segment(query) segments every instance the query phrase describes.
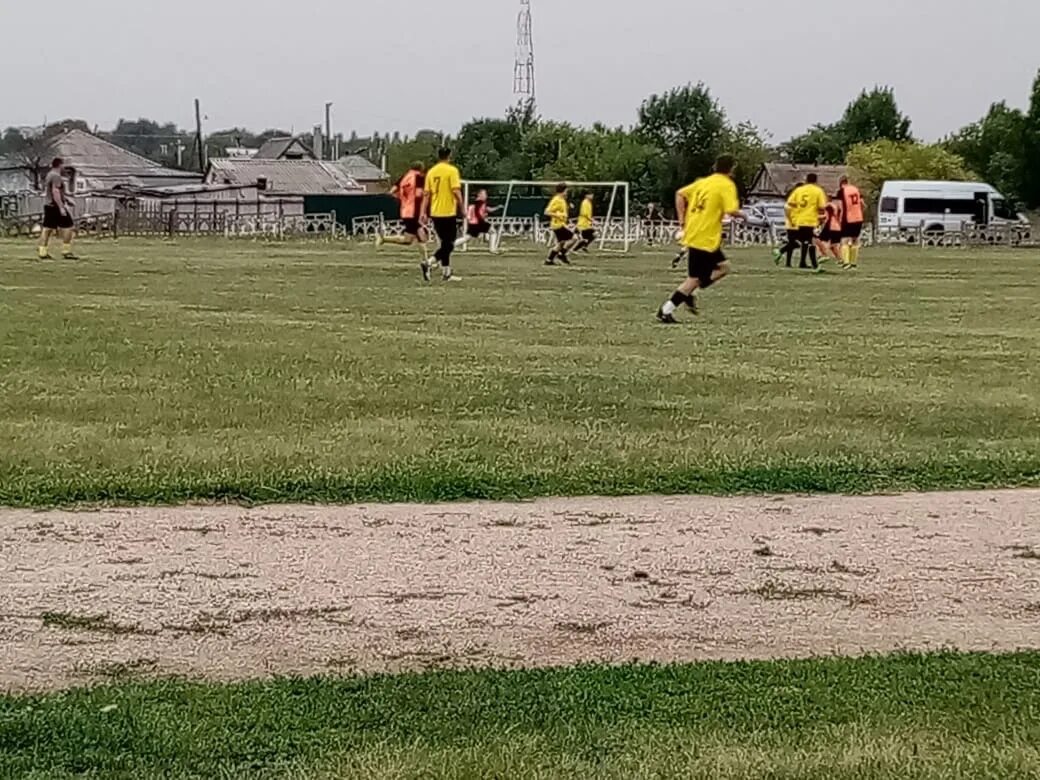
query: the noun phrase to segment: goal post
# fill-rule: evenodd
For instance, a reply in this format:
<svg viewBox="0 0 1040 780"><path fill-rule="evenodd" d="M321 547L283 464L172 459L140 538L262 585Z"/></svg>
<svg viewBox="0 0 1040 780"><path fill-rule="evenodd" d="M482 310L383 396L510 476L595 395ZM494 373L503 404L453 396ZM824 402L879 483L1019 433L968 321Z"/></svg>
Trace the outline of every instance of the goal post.
<svg viewBox="0 0 1040 780"><path fill-rule="evenodd" d="M495 180L463 180L463 195L467 210L480 190L488 190L490 208L497 209L488 217L492 228L490 239L492 248L498 248L504 239L528 240L538 244L549 243L548 223L542 212L561 181ZM595 245L602 251L628 252L634 242L634 232L631 218L630 183L625 181L564 181L569 190L571 225L577 220L578 199L583 191L591 191L595 197L593 226L596 233Z"/></svg>

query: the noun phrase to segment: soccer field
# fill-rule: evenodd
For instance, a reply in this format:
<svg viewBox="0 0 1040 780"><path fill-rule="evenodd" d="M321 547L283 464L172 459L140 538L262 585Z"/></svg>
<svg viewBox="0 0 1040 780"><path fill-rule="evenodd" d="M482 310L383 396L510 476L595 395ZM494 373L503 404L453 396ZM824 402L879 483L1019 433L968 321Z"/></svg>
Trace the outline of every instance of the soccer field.
<svg viewBox="0 0 1040 780"><path fill-rule="evenodd" d="M703 296L704 316L670 329L654 323L653 313L678 281L665 248L629 256L582 256L571 268L545 268L533 249L494 257L479 250L457 256L458 285L422 285L413 254L355 244L123 240L82 245L83 262L36 264L25 244L1 243L0 340L0 504L31 505L87 501L152 502L229 498L263 501L434 500L562 494L673 492L857 491L1040 483L1040 256L1036 250L870 250L859 273L808 274L776 269L764 250L732 251L736 273Z"/></svg>

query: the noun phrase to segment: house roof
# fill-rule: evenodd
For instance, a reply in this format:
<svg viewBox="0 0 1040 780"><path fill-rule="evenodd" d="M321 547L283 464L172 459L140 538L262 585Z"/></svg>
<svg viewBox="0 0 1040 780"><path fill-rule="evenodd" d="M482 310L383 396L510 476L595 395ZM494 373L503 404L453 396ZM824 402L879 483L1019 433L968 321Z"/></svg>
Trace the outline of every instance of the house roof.
<svg viewBox="0 0 1040 780"><path fill-rule="evenodd" d="M254 157L256 159L277 160L282 158L294 144L298 144L308 158L315 158L312 150L308 145L298 138L292 137L284 137L271 139L262 144Z"/></svg>
<svg viewBox="0 0 1040 780"><path fill-rule="evenodd" d="M124 149L103 139L80 130L73 130L54 137L48 145L48 156L60 157L80 175L95 181L102 181L107 187L122 183L136 185L169 181L197 180L201 177L197 173L166 168L159 163Z"/></svg>
<svg viewBox="0 0 1040 780"><path fill-rule="evenodd" d="M389 181L390 175L361 155L348 155L343 157L339 160L339 164L344 168L351 177L358 181Z"/></svg>
<svg viewBox="0 0 1040 780"><path fill-rule="evenodd" d="M761 168L750 189L749 196L764 198L768 197L783 198L797 185L804 182L807 174L814 173L818 174L820 186L829 194L837 191L841 177L847 174L848 170L847 166L826 165L802 165L786 163L766 163Z"/></svg>
<svg viewBox="0 0 1040 780"><path fill-rule="evenodd" d="M242 186L254 184L261 178L267 179L267 192L286 195L346 194L361 191L362 187L337 163L310 159L300 160L289 160L213 158L210 163L206 179L211 183Z"/></svg>

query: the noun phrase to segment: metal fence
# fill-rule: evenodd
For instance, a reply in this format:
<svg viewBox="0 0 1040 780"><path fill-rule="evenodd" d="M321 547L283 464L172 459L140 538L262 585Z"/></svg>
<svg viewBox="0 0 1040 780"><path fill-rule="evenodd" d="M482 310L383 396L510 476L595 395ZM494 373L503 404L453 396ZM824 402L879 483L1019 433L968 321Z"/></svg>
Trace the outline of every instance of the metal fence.
<svg viewBox="0 0 1040 780"><path fill-rule="evenodd" d="M109 213L86 215L77 220L78 232L99 236L202 236L288 238L301 237L373 239L376 235L400 235L405 231L402 220L388 220L381 214L353 217L348 231L337 220L337 212L303 213L301 199L283 201L242 202L236 201L157 201L149 203L119 204ZM1039 245L1029 229L1019 225L982 226L967 222L959 230L927 231L922 228L877 228L867 224L862 236L863 244L928 248L995 246L1018 247ZM545 219L534 217L490 218L493 230L504 239L545 245L554 239ZM786 231L772 226L752 225L735 220L723 226L724 244L732 247L775 246L786 241ZM635 246L674 245L679 225L676 221L649 221L630 219L627 232ZM38 234L42 224L42 213L0 216L0 236L26 237ZM594 221L596 231L609 245L623 244L626 231L624 219Z"/></svg>
<svg viewBox="0 0 1040 780"><path fill-rule="evenodd" d="M124 236L154 237L190 236L259 237L284 239L294 237L338 238L344 231L337 225L335 212L307 214L303 213L301 200L296 199L288 201L263 201L259 203L246 203L223 201L162 201L119 204L111 212L84 216L77 219L77 231L82 234L113 237ZM0 235L14 237L38 235L42 225L42 212L0 218Z"/></svg>

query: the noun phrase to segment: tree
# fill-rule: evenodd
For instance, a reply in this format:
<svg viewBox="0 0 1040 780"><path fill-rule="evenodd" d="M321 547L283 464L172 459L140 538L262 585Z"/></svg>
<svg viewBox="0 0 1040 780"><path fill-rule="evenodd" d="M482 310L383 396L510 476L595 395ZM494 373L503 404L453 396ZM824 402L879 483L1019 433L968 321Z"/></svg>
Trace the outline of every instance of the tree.
<svg viewBox="0 0 1040 780"><path fill-rule="evenodd" d="M844 145L846 150L856 145L881 140L889 140L897 142L907 142L912 140L910 119L899 112L893 89L889 87L876 87L868 93L865 89L847 108L839 124Z"/></svg>
<svg viewBox="0 0 1040 780"><path fill-rule="evenodd" d="M869 92L865 90L847 106L841 120L831 125L816 124L805 133L781 145L781 152L789 161L800 164L841 164L845 162L848 150L854 146L879 140L890 140L896 142L912 141L910 120L899 111L893 91L890 87L876 87Z"/></svg>
<svg viewBox="0 0 1040 780"><path fill-rule="evenodd" d="M963 128L942 143L945 148L962 157L970 168L1016 203L1027 201L1026 145L1027 117L1020 110L1008 107L1006 103L1000 102L992 105L984 119Z"/></svg>
<svg viewBox="0 0 1040 780"><path fill-rule="evenodd" d="M789 161L798 164L810 164L831 165L844 163L846 151L844 136L840 124L825 125L817 124L801 135L794 137L780 146L781 155Z"/></svg>
<svg viewBox="0 0 1040 780"><path fill-rule="evenodd" d="M398 180L413 164L418 162L429 166L436 160L436 155L440 142L441 135L437 133L431 136L430 131L421 132L413 139L404 138L398 143L390 145L387 150L387 163L388 171L394 181Z"/></svg>
<svg viewBox="0 0 1040 780"><path fill-rule="evenodd" d="M940 144L926 145L914 142L900 142L883 140L855 146L849 151L847 161L867 203L875 204L880 194L881 185L887 180L909 180L930 179L950 181L966 181L977 178L963 159Z"/></svg>
<svg viewBox="0 0 1040 780"><path fill-rule="evenodd" d="M728 127L723 145L725 152L733 155L736 161L735 180L741 193L748 192L759 170L770 159L770 151L760 130L751 122L741 122L736 125Z"/></svg>
<svg viewBox="0 0 1040 780"><path fill-rule="evenodd" d="M1024 176L1022 194L1026 206L1030 208L1040 207L1040 72L1039 70L1032 89L1029 109L1025 119L1024 128L1023 159L1023 170L1029 172L1029 176Z"/></svg>
<svg viewBox="0 0 1040 780"><path fill-rule="evenodd" d="M142 118L135 121L120 119L115 128L106 139L127 150L161 163L172 166L180 163L184 153L179 153L178 149L189 148L192 141L191 134L180 130L172 123L160 124L154 121Z"/></svg>
<svg viewBox="0 0 1040 780"><path fill-rule="evenodd" d="M468 178L492 180L526 179L530 177L530 164L525 160L523 150L523 133L520 125L508 119L496 119L487 118L473 120L462 127L456 142L455 155L456 160Z"/></svg>
<svg viewBox="0 0 1040 780"><path fill-rule="evenodd" d="M668 203L678 188L711 171L714 161L721 151L727 136L726 114L703 83L673 89L663 95L653 95L640 106L637 131L641 139L659 149L662 153L657 166L659 198Z"/></svg>

